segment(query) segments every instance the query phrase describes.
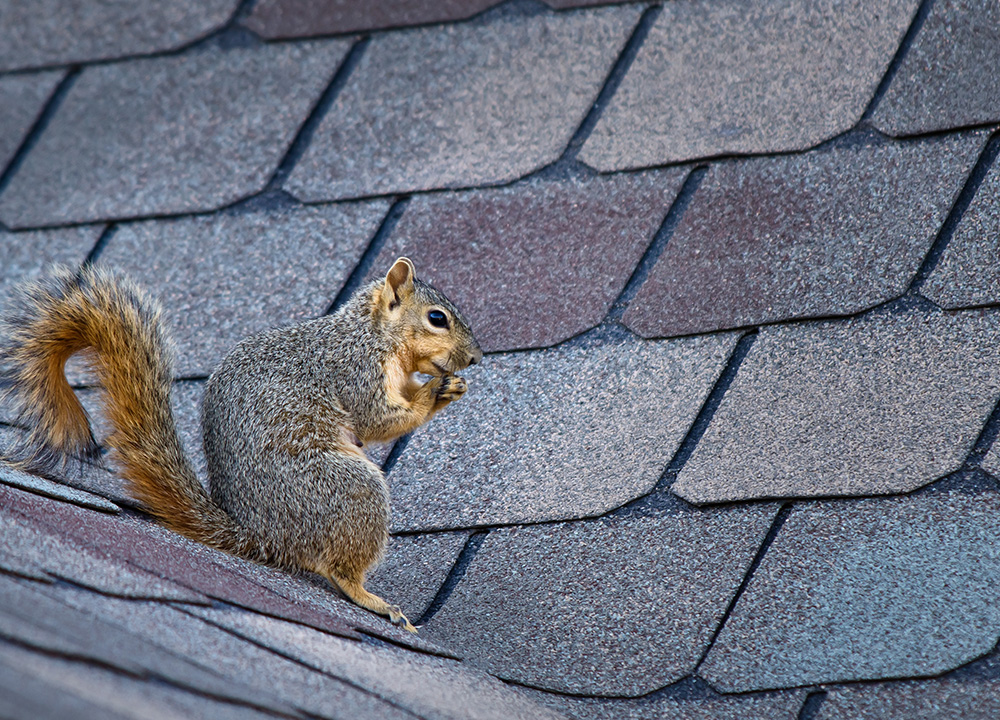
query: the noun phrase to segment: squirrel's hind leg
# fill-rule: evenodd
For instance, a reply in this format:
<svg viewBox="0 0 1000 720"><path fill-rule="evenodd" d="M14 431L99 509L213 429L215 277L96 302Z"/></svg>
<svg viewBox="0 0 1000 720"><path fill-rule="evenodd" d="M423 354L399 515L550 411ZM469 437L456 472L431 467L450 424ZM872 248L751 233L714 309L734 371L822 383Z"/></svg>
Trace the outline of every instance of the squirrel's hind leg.
<svg viewBox="0 0 1000 720"><path fill-rule="evenodd" d="M391 622L415 634L418 630L411 624L398 606L391 605L382 598L367 591L363 586L363 580L359 578L348 578L339 576L329 571L323 575L357 605L377 614L387 616Z"/></svg>

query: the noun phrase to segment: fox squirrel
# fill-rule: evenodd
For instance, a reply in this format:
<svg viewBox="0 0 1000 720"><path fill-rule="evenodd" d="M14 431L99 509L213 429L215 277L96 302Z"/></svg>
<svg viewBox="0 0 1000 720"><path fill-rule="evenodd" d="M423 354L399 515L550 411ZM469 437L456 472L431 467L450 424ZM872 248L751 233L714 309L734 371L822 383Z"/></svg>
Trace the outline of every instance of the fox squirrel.
<svg viewBox="0 0 1000 720"><path fill-rule="evenodd" d="M95 456L99 451L88 418L65 378L64 362L79 350L92 349L91 361L105 391L106 411L113 430L108 442L131 492L166 526L194 540L258 562L290 570L306 570L322 574L356 604L416 632L401 610L363 588L366 572L382 558L388 538L389 492L383 473L362 451L366 443L392 440L415 429L467 391L466 381L454 373L480 361L483 353L456 307L431 285L416 279L412 261L399 257L384 277L362 288L334 315L256 334L241 341L208 379L202 407L202 428L212 494L205 492L180 444L170 403L173 351L159 304L123 275L86 265L80 270L57 269L49 277L23 287L0 333L0 366L30 436L11 458L26 469L47 470L71 456ZM422 383L415 373L432 376Z"/></svg>

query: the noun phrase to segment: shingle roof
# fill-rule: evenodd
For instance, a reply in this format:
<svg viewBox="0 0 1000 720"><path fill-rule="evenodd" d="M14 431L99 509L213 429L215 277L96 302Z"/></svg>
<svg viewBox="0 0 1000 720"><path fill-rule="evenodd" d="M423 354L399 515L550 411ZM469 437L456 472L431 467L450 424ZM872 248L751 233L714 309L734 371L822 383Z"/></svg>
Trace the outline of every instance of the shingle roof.
<svg viewBox="0 0 1000 720"><path fill-rule="evenodd" d="M373 455L388 472L394 507L389 555L369 583L423 626L416 637L346 602L318 577L289 575L202 547L156 525L102 460L41 478L0 464L0 718L732 718L801 720L995 718L1000 712L1000 552L1000 414L1000 100L1000 16L989 0L777 0L773 2L534 0L464 2L309 0L118 2L13 0L0 9L10 42L0 43L0 299L51 264L105 263L127 270L165 304L180 353L173 399L181 437L204 479L198 407L209 372L243 335L330 312L402 254L464 310L488 356L467 374L471 391L426 427ZM104 439L99 392L84 364L71 362L68 374ZM26 435L0 402L0 448Z"/></svg>

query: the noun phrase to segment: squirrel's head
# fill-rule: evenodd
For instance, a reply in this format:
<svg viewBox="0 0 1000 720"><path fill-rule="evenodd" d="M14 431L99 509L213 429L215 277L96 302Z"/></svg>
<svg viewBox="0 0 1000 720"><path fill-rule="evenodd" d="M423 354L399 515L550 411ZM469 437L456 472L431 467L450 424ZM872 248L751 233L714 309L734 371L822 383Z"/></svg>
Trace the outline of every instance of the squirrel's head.
<svg viewBox="0 0 1000 720"><path fill-rule="evenodd" d="M383 320L390 326L405 348L414 369L422 373L439 376L460 371L482 359L482 350L474 338L468 325L457 308L439 291L429 284L416 279L414 265L408 258L400 257L390 268L379 290L376 301Z"/></svg>

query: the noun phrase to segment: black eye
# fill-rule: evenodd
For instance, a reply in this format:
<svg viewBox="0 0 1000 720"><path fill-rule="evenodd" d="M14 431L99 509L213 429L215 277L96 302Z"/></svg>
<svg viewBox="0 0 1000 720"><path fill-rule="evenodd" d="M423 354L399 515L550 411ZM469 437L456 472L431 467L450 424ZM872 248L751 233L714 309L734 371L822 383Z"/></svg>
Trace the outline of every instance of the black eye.
<svg viewBox="0 0 1000 720"><path fill-rule="evenodd" d="M428 312L427 318L431 325L440 328L448 328L448 321L446 315L442 312L438 310L432 310Z"/></svg>

